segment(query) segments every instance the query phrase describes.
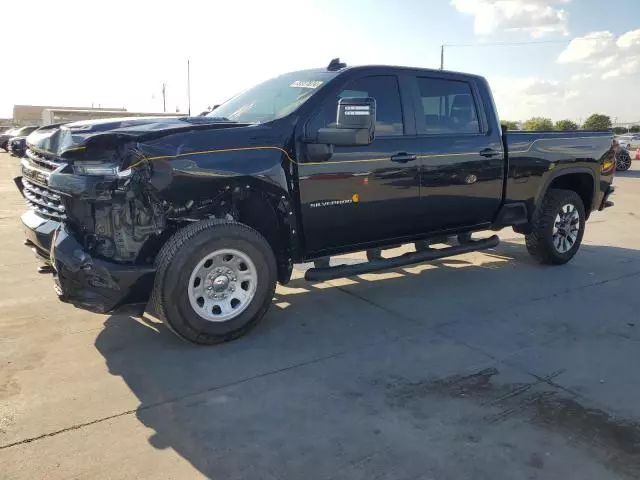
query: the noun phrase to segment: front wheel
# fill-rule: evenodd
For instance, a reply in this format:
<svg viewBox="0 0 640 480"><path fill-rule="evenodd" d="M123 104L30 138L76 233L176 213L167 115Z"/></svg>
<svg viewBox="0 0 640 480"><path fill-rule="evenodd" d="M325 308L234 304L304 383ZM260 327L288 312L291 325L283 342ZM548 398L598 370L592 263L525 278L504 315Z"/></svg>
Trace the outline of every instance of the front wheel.
<svg viewBox="0 0 640 480"><path fill-rule="evenodd" d="M157 258L157 269L152 297L154 309L171 330L179 336L194 343L210 345L233 340L245 334L259 323L271 304L275 289L277 274L275 257L270 246L263 236L253 229L241 223L217 220L208 220L190 225L174 234L163 247Z"/></svg>
<svg viewBox="0 0 640 480"><path fill-rule="evenodd" d="M575 192L570 190L550 189L547 193L541 205L534 215L531 232L525 236L526 246L530 254L541 263L557 265L566 263L572 259L579 249L584 233L586 217L582 198Z"/></svg>

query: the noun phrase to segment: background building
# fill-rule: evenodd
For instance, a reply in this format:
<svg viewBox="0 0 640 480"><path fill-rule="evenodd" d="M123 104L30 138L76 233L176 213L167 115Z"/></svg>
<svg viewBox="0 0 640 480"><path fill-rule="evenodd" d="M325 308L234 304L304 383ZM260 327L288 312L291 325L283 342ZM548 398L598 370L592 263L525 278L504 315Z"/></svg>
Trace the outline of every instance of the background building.
<svg viewBox="0 0 640 480"><path fill-rule="evenodd" d="M55 108L48 108L42 111L42 117L39 124L46 125L48 124L73 122L82 120L108 118L131 117L140 117L151 116L155 117L162 116L174 117L179 116L183 116L186 114L174 113L158 113L136 112L130 112L125 110L87 109Z"/></svg>
<svg viewBox="0 0 640 480"><path fill-rule="evenodd" d="M13 112L13 118L8 123L19 126L32 125L45 125L55 123L61 123L91 119L125 117L160 116L182 116L185 114L175 113L159 113L137 112L129 112L124 108L101 108L79 107L68 107L25 105L14 105Z"/></svg>
<svg viewBox="0 0 640 480"><path fill-rule="evenodd" d="M127 110L123 108L109 108L101 109L103 108L80 107L64 107L48 106L26 105L14 105L13 112L13 123L20 126L29 125L39 125L43 124L43 111L49 109L71 109L99 111L113 111L124 112Z"/></svg>

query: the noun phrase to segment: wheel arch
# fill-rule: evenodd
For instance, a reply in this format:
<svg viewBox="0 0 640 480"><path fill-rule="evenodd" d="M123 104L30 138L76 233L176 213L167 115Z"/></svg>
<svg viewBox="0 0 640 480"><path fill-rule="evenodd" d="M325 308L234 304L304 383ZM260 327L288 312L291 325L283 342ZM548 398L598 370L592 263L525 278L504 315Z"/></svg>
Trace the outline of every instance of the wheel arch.
<svg viewBox="0 0 640 480"><path fill-rule="evenodd" d="M263 235L273 250L276 257L278 269L278 281L284 285L290 280L294 260L299 256L300 248L296 214L293 203L289 197L288 193L283 190L271 189L251 188L243 197L235 202L237 214L237 221L251 227Z"/></svg>
<svg viewBox="0 0 640 480"><path fill-rule="evenodd" d="M545 181L542 185L535 199L535 209L539 208L545 196L550 189L563 189L575 191L582 199L584 206L586 218L588 219L593 208L594 203L597 199L597 185L594 173L592 169L585 167L571 167L552 171ZM532 209L532 212L536 210Z"/></svg>

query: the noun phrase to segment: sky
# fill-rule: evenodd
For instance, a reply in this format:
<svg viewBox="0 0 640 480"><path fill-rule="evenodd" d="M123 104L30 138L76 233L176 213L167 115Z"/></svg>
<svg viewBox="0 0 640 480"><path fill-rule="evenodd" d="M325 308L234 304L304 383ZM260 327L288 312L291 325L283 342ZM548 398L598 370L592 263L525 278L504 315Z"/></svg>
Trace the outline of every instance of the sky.
<svg viewBox="0 0 640 480"><path fill-rule="evenodd" d="M640 0L387 0L179 0L111 0L107 2L64 0L3 1L0 43L5 49L0 77L0 118L11 117L13 104L34 104L78 107L124 107L131 111L162 111L162 84L166 83L167 111L187 112L187 59L191 66L191 111L195 114L259 82L288 71L325 66L336 56L349 65L384 64L440 68L440 45L445 44L445 69L484 75L491 83L501 119L518 121L534 116L581 121L594 112L608 114L616 122L640 122Z"/></svg>

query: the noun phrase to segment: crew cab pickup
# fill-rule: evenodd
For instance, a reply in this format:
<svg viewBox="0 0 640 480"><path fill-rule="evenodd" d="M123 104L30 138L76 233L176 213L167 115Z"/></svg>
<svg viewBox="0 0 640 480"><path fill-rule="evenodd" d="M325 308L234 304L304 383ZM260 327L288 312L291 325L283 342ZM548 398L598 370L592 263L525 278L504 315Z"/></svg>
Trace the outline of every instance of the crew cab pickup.
<svg viewBox="0 0 640 480"><path fill-rule="evenodd" d="M51 271L60 300L94 312L142 311L149 306L179 337L206 345L231 340L245 334L261 320L271 303L276 283L287 284L295 263L316 262L305 274L308 281L319 281L397 267L497 246L498 236L474 239L469 234L511 227L526 236L526 249L543 264L566 264L578 252L590 213L610 206L615 163L611 132L503 132L487 81L480 76L437 70L381 66L347 67L336 59L325 68L294 72L274 78L232 98L204 116L176 118L130 118L88 121L41 128L27 138L28 150L16 182L30 209L22 218L28 243L46 262L41 271ZM369 262L338 266L327 261L332 255L367 250ZM409 242L416 250L393 258L382 258L380 250ZM445 248L431 248L443 237L458 239Z"/></svg>

